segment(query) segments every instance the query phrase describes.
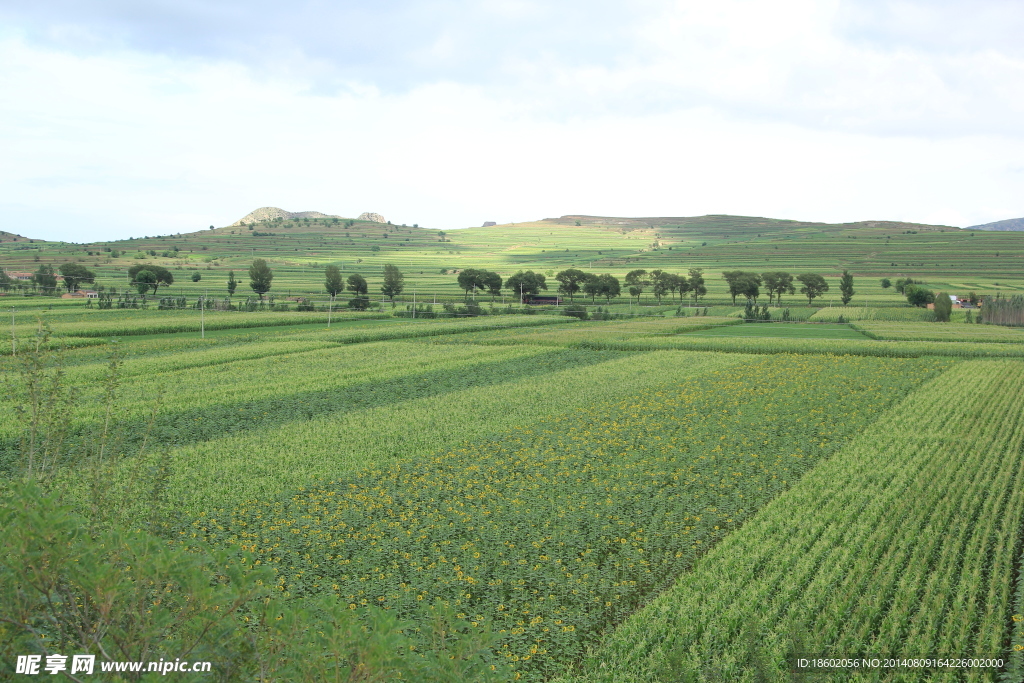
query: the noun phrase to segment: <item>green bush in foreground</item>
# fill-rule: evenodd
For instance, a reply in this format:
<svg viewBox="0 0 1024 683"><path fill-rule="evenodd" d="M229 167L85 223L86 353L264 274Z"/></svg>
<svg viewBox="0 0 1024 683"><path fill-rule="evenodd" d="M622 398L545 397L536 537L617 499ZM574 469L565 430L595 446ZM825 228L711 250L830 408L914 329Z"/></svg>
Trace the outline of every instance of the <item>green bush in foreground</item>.
<svg viewBox="0 0 1024 683"><path fill-rule="evenodd" d="M441 603L426 608L417 628L400 621L394 613L376 607L357 615L330 597L298 604L272 596L273 572L265 567L253 568L247 556L218 551L191 553L169 548L165 541L143 531L114 530L90 532L90 521L75 515L31 481L6 487L0 505L0 528L4 529L0 551L0 676L10 676L18 654L95 654L99 673L102 661L212 661L212 678L221 680L358 681L500 681L508 675L483 657L491 635L460 621ZM140 674L126 674L124 680L140 680Z"/></svg>

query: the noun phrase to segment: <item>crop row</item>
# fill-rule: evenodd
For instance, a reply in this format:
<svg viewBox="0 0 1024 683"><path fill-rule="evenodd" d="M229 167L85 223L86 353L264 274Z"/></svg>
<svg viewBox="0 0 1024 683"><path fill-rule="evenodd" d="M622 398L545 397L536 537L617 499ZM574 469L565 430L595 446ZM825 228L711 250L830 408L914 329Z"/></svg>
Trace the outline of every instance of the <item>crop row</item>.
<svg viewBox="0 0 1024 683"><path fill-rule="evenodd" d="M1024 379L1024 364L1014 361L976 361L960 364L898 406L843 451L822 464L682 576L674 587L627 621L588 657L575 680L638 682L681 680L782 681L791 679L789 658L798 653L834 658L880 657L1007 657L1005 646L1012 626L1012 578L1021 552L1020 524L1024 514L1024 396L1017 390ZM995 681L998 668L943 673L900 668L877 673L873 680L900 681L940 680ZM850 670L814 680L850 681Z"/></svg>
<svg viewBox="0 0 1024 683"><path fill-rule="evenodd" d="M661 338L651 337L609 341L579 333L579 329L532 342L601 350L639 351L646 350L671 349L694 351L710 351L751 354L777 354L782 353L865 356L888 358L914 358L928 356L944 356L958 358L1024 358L1024 346L1001 343L908 341L904 342L863 339L817 339L770 337L680 335ZM496 336L489 339L476 337L474 343L511 344L515 340Z"/></svg>
<svg viewBox="0 0 1024 683"><path fill-rule="evenodd" d="M811 316L810 320L817 322L836 322L841 315L846 321L855 320L920 322L934 320L934 313L926 309L917 307L901 307L879 308L865 307L837 307L821 308Z"/></svg>
<svg viewBox="0 0 1024 683"><path fill-rule="evenodd" d="M344 478L312 483L286 498L262 498L212 511L179 533L186 539L194 534L217 543L234 545L274 568L281 593L296 598L331 592L355 610L374 603L413 616L417 604L441 598L478 625L491 620L501 637L500 651L526 679L550 675L583 652L606 628L630 613L727 534L920 382L948 364L944 361L847 358L760 357L740 364L694 372L677 361L641 392L562 416L539 418L505 434L465 442L457 448L361 470Z"/></svg>
<svg viewBox="0 0 1024 683"><path fill-rule="evenodd" d="M202 326L205 330L238 329L306 324L327 322L327 313L249 313L206 311L201 319L199 311L165 311L155 312L141 310L131 311L134 315L109 315L109 311L98 311L90 319L77 322L62 322L59 318L39 317L50 325L55 335L71 337L108 337L191 332L199 332ZM345 312L342 320L390 318L390 314ZM37 325L36 321L27 321L16 326L15 334L20 338L33 335Z"/></svg>
<svg viewBox="0 0 1024 683"><path fill-rule="evenodd" d="M956 342L997 343L1024 343L1024 329L989 325L968 324L952 322L942 323L856 322L852 325L874 339L904 341L933 341Z"/></svg>
<svg viewBox="0 0 1024 683"><path fill-rule="evenodd" d="M200 442L242 432L269 430L286 423L307 420L323 415L350 413L412 400L440 396L468 388L499 385L511 377L524 379L567 369L580 369L623 354L618 352L596 354L578 350L531 346L502 347L478 346L463 348L458 355L443 347L405 342L383 342L359 347L338 347L204 367L203 373L186 370L134 378L130 389L132 397L154 397L150 400L132 400L118 410L117 453L136 453L144 440L150 448L159 449ZM106 411L101 386L86 392L68 418L67 448L88 444L88 435L98 433ZM18 441L8 437L10 421L0 421L0 460L4 452L16 450ZM163 391L159 412L151 418L153 399ZM403 363L394 363L394 357L403 357Z"/></svg>
<svg viewBox="0 0 1024 683"><path fill-rule="evenodd" d="M482 362L495 347L433 347L452 360L444 394L428 390L416 397L395 395L389 402L371 395L363 400L377 401L350 411L343 410L259 426L172 448L166 452L172 468L167 497L178 513L198 514L213 506L229 505L258 496L276 496L316 479L347 476L350 472L453 447L467 439L480 439L534 420L584 409L623 392L638 392L668 376L680 376L727 367L750 360L746 355L698 354L681 367L676 353L631 354L572 350L551 355L551 347L524 348L508 359L522 358L525 372L520 376L490 373ZM119 487L135 473L155 468L162 453L152 451L142 459L129 458L109 486ZM375 364L393 363L405 350L395 343L379 347L387 352ZM245 390L257 401L266 388L264 381ZM475 383L460 374L473 365L481 372ZM467 350L480 360L457 363ZM438 368L429 365L419 372L425 377ZM343 391L336 391L338 402L349 400ZM532 356L535 368L526 364ZM350 347L353 352L367 347Z"/></svg>

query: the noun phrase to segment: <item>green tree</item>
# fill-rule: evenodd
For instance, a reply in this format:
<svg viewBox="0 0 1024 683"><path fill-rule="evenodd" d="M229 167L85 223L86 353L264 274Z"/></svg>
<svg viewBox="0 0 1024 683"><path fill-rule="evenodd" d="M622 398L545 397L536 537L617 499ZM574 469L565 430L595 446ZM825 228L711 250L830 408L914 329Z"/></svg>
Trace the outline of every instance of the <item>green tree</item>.
<svg viewBox="0 0 1024 683"><path fill-rule="evenodd" d="M250 288L262 299L264 294L270 290L273 278L273 273L265 259L257 258L252 263L248 271Z"/></svg>
<svg viewBox="0 0 1024 683"><path fill-rule="evenodd" d="M465 292L465 298L468 299L471 293L478 289L482 290L485 289L485 279L486 271L472 268L467 268L460 271L457 277L457 281L459 285Z"/></svg>
<svg viewBox="0 0 1024 683"><path fill-rule="evenodd" d="M743 274L743 271L735 270L733 271L724 271L722 274L727 284L729 294L732 298L732 304L735 305L736 301L736 296L740 294L739 283L740 278Z"/></svg>
<svg viewBox="0 0 1024 683"><path fill-rule="evenodd" d="M783 293L794 294L796 290L793 284L794 277L787 272L781 271L769 271L761 274L762 280L770 298L770 304L775 297L778 304L781 304L781 297Z"/></svg>
<svg viewBox="0 0 1024 683"><path fill-rule="evenodd" d="M600 277L594 274L587 274L587 278L583 283L580 290L587 296L591 296L592 302L596 302L596 296L601 294L601 284Z"/></svg>
<svg viewBox="0 0 1024 683"><path fill-rule="evenodd" d="M368 288L368 284L365 278L358 273L354 273L347 278L347 289L355 294L353 298L349 300L348 307L358 310L364 310L369 307Z"/></svg>
<svg viewBox="0 0 1024 683"><path fill-rule="evenodd" d="M383 284L381 287L381 291L387 298L392 299L403 291L404 287L404 277L397 267L391 264L385 264L383 274Z"/></svg>
<svg viewBox="0 0 1024 683"><path fill-rule="evenodd" d="M483 283L492 297L493 302L496 296L500 295L503 284L503 281L499 273L487 271L483 278Z"/></svg>
<svg viewBox="0 0 1024 683"><path fill-rule="evenodd" d="M194 282L199 282L201 279L201 273L198 271L194 271L191 276L191 281Z"/></svg>
<svg viewBox="0 0 1024 683"><path fill-rule="evenodd" d="M693 296L695 306L699 298L707 294L707 289L703 275L703 269L699 268L692 268L688 270L689 280L689 290Z"/></svg>
<svg viewBox="0 0 1024 683"><path fill-rule="evenodd" d="M230 270L229 272L227 284L227 289L230 297L232 297L237 287L237 282L235 279L233 270Z"/></svg>
<svg viewBox="0 0 1024 683"><path fill-rule="evenodd" d="M760 275L750 272L744 272L739 282L740 288L740 292L747 300L756 304L757 299L760 295L760 286L762 282Z"/></svg>
<svg viewBox="0 0 1024 683"><path fill-rule="evenodd" d="M888 278L882 278L880 282L882 288L885 289L892 287L892 281Z"/></svg>
<svg viewBox="0 0 1024 683"><path fill-rule="evenodd" d="M645 287L649 286L650 282L647 278L648 272L644 269L634 269L626 274L625 279L625 283L631 296L636 296L638 304Z"/></svg>
<svg viewBox="0 0 1024 683"><path fill-rule="evenodd" d="M804 285L800 289L801 293L808 297L809 306L813 299L828 291L830 286L820 274L807 273L799 275L796 279Z"/></svg>
<svg viewBox="0 0 1024 683"><path fill-rule="evenodd" d="M74 262L69 262L61 265L59 271L63 278L64 284L68 292L78 291L80 283L95 283L95 274L82 265Z"/></svg>
<svg viewBox="0 0 1024 683"><path fill-rule="evenodd" d="M358 296L365 296L368 292L368 284L365 278L356 272L347 278L347 289Z"/></svg>
<svg viewBox="0 0 1024 683"><path fill-rule="evenodd" d="M723 276L727 283L733 306L736 302L736 296L741 295L748 299L755 301L760 294L760 286L762 282L762 276L755 273L736 270L723 272Z"/></svg>
<svg viewBox="0 0 1024 683"><path fill-rule="evenodd" d="M853 276L848 271L844 269L840 282L841 301L844 306L848 304L855 293L853 286Z"/></svg>
<svg viewBox="0 0 1024 683"><path fill-rule="evenodd" d="M945 292L939 292L934 297L934 309L936 322L949 322L952 311L952 301L949 295Z"/></svg>
<svg viewBox="0 0 1024 683"><path fill-rule="evenodd" d="M147 270L153 273L157 278L154 290L155 295L160 285L169 286L174 283L174 275L166 268L153 264L138 264L128 268L128 278L130 282L134 282L138 273L143 270Z"/></svg>
<svg viewBox="0 0 1024 683"><path fill-rule="evenodd" d="M674 275L660 270L651 271L652 292L660 303L662 297L675 289L677 285Z"/></svg>
<svg viewBox="0 0 1024 683"><path fill-rule="evenodd" d="M140 295L145 295L151 287L155 294L158 283L156 274L149 270L141 270L136 273L133 283Z"/></svg>
<svg viewBox="0 0 1024 683"><path fill-rule="evenodd" d="M325 269L325 290L334 298L344 290L344 286L342 274L339 268L334 265L328 265Z"/></svg>
<svg viewBox="0 0 1024 683"><path fill-rule="evenodd" d="M38 287L44 291L48 291L52 292L56 289L57 279L53 267L48 264L41 264L37 270L33 273L32 282Z"/></svg>
<svg viewBox="0 0 1024 683"><path fill-rule="evenodd" d="M918 284L907 284L904 288L904 293L909 303L914 306L921 307L927 307L927 305L935 302L935 296L933 292Z"/></svg>
<svg viewBox="0 0 1024 683"><path fill-rule="evenodd" d="M540 290L547 290L546 278L543 274L535 273L532 271L519 271L508 278L505 283L505 288L511 291L514 295L519 294L524 300L538 295Z"/></svg>
<svg viewBox="0 0 1024 683"><path fill-rule="evenodd" d="M581 287L587 278L587 274L578 269L572 268L558 272L554 277L559 283L558 291L569 295L571 303L573 300L574 294L580 291Z"/></svg>

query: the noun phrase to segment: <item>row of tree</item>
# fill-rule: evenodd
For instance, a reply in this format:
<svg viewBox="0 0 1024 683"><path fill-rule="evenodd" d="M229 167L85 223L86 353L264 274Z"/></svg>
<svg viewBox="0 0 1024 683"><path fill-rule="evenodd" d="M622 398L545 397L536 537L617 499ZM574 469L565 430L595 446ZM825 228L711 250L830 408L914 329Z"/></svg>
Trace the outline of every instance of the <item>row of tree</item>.
<svg viewBox="0 0 1024 683"><path fill-rule="evenodd" d="M795 294L797 290L794 281L801 283L800 292L807 297L809 303L829 290L829 285L822 275L811 273L801 274L795 277L790 273L782 271L773 271L758 273L735 270L722 272L734 304L737 296L744 296L747 300L755 303L760 295L762 285L769 296L769 303L781 303L782 294ZM846 306L851 300L854 294L852 274L845 269L840 280L841 303Z"/></svg>
<svg viewBox="0 0 1024 683"><path fill-rule="evenodd" d="M795 281L801 283L800 291L810 302L830 290L827 281L819 274L807 273L796 276L781 270L759 273L734 270L722 272L734 305L738 295L756 304L764 289L771 303L780 303L783 294L796 294ZM692 268L686 276L659 270L634 269L625 275L625 284L631 297L639 299L648 288L659 301L666 296L693 297L694 303L708 292L701 268ZM478 292L491 294L492 300L505 290L526 300L548 289L546 276L532 271L520 271L504 280L497 272L468 268L458 272L457 281L468 297ZM571 301L581 292L595 301L598 296L608 301L621 295L622 287L619 279L610 274L598 275L571 268L558 273L553 277L558 283L558 292L567 295ZM165 267L149 264L138 264L128 269L128 280L143 296L150 291L155 295L160 287L174 284L174 275ZM368 302L368 283L362 275L355 273L344 279L338 266L330 265L325 268L325 290L335 298L347 289L359 300L355 306ZM274 274L265 259L254 259L248 271L250 288L261 298L270 290ZM95 282L95 274L78 263L64 263L59 269L68 292L76 291L81 284ZM896 281L895 289L906 296L912 305L925 305L934 301L934 295L920 287L918 282L908 278ZM396 266L387 263L383 270L382 294L392 300L404 290L404 276ZM58 280L51 266L42 264L33 276L33 282L43 289L54 289ZM844 269L840 282L841 302L848 305L854 294L852 275ZM230 270L227 285L229 295L233 296L238 284Z"/></svg>

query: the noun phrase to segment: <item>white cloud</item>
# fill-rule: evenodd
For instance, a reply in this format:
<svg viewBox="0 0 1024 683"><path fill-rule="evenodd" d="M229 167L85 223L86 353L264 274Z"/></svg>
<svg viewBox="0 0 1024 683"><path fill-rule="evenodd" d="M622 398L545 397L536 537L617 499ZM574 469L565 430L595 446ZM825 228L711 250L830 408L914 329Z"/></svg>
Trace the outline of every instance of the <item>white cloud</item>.
<svg viewBox="0 0 1024 683"><path fill-rule="evenodd" d="M410 37L418 20L424 33L407 43L349 28L349 48L326 49L337 15L310 29L309 47L288 18L274 47L275 26L238 14L235 6L165 6L180 33L199 15L220 26L237 19L252 36L230 31L215 50L210 36L145 45L149 19L108 7L108 22L79 20L72 11L43 38L35 28L0 37L0 208L10 231L77 240L183 231L232 221L259 205L354 215L370 209L397 221L443 228L571 213L642 215L748 214L835 221L877 218L972 224L1024 214L1019 198L1024 61L1014 41L986 38L978 21L957 30L953 47L893 23L925 15L937 31L961 16L946 4L896 6L803 0L769 4L741 0L715 3L642 3L634 15L586 13L582 2L562 6L522 1L432 4L394 3L394 38ZM386 14L351 7L342 18L378 28ZM1013 24L1024 12L996 2L984 4L993 20Z"/></svg>

